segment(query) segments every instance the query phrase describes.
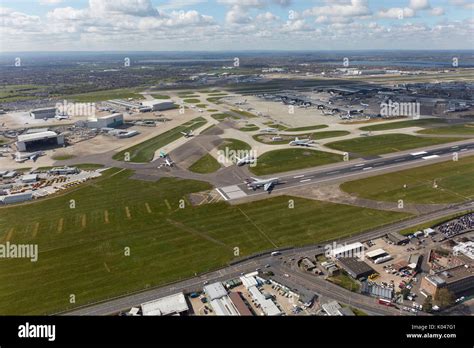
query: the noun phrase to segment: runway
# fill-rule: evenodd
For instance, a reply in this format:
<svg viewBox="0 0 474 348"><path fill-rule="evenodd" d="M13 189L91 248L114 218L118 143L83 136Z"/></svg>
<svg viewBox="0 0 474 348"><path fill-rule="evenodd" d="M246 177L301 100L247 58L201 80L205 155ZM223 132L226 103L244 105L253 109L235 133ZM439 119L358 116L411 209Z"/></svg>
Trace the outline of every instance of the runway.
<svg viewBox="0 0 474 348"><path fill-rule="evenodd" d="M280 176L280 184L274 187L272 191L278 191L301 186L338 180L360 176L367 173L374 173L383 171L400 170L408 168L412 165L419 164L429 165L433 160L442 158L447 160L453 157L456 152L459 156L469 154L474 152L474 143L465 143L467 144L445 146L430 150L415 150L411 153L372 160L367 160L362 163L358 162L347 162L347 165L335 166L325 170L315 168L291 175ZM221 187L217 190L223 197L227 201L238 199L248 196L263 194L269 194L262 189L253 190L248 188L244 182L232 186L232 194L227 193L228 187ZM235 194L236 191L235 186L240 189L239 194ZM279 177L276 174L271 177Z"/></svg>

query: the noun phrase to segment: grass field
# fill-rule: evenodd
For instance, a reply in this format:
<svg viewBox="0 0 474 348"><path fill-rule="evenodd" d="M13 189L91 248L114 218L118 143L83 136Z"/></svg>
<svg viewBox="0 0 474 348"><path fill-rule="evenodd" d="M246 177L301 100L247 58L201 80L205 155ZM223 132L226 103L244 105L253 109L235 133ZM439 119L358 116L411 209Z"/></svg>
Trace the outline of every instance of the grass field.
<svg viewBox="0 0 474 348"><path fill-rule="evenodd" d="M9 85L5 86L0 86L0 103L13 102L38 98L38 94L40 95L46 93L47 89L47 86L29 85Z"/></svg>
<svg viewBox="0 0 474 348"><path fill-rule="evenodd" d="M467 135L471 136L474 135L474 123L470 123L466 124L456 125L441 127L426 129L419 131L418 133L422 134L433 135L455 135L459 136L463 135Z"/></svg>
<svg viewBox="0 0 474 348"><path fill-rule="evenodd" d="M113 157L114 159L124 161L126 153L130 153L130 162L142 163L151 161L153 158L156 151L183 136L180 132L186 132L197 129L206 124L207 122L204 118L198 117L179 126L165 132L155 137L117 153Z"/></svg>
<svg viewBox="0 0 474 348"><path fill-rule="evenodd" d="M403 134L388 134L384 135L381 135L357 138L339 141L326 144L330 148L342 151L358 154L364 156L373 155L377 155L394 152L412 149L415 148L447 143L462 140L459 138L439 138L419 137Z"/></svg>
<svg viewBox="0 0 474 348"><path fill-rule="evenodd" d="M212 156L210 154L206 154L197 161L191 165L188 169L193 172L197 173L204 174L212 173L216 171L221 167L217 160Z"/></svg>
<svg viewBox="0 0 474 348"><path fill-rule="evenodd" d="M355 280L347 274L343 272L339 274L328 278L329 281L344 288L353 292L358 292L360 288L360 284Z"/></svg>
<svg viewBox="0 0 474 348"><path fill-rule="evenodd" d="M62 161L71 159L76 157L75 155L69 154L55 154L57 155L53 155L51 158L58 161Z"/></svg>
<svg viewBox="0 0 474 348"><path fill-rule="evenodd" d="M243 141L235 139L229 138L225 138L222 144L218 146L218 150L225 151L226 147L229 150L237 151L241 150L245 150L247 151L251 150L251 146L247 143Z"/></svg>
<svg viewBox="0 0 474 348"><path fill-rule="evenodd" d="M184 99L183 102L192 104L196 104L200 103L200 100L195 98L190 98L188 99Z"/></svg>
<svg viewBox="0 0 474 348"><path fill-rule="evenodd" d="M423 127L442 124L447 122L443 119L429 118L430 119L407 120L389 123L372 125L370 126L361 127L360 129L364 131L378 131L398 129L402 128L415 127Z"/></svg>
<svg viewBox="0 0 474 348"><path fill-rule="evenodd" d="M204 109L205 108L209 105L205 104L196 104L196 107Z"/></svg>
<svg viewBox="0 0 474 348"><path fill-rule="evenodd" d="M208 183L164 178L157 182L130 180L131 171L112 169L107 172L108 178L94 180L79 189L56 198L14 207L0 208L0 240L26 244L34 243L39 245L39 258L37 262L23 259L0 259L0 314L47 314L181 279L222 266L234 259L234 248L238 247L242 256L269 249L310 244L354 234L407 217L403 214L294 198L296 208L288 209L288 197L277 197L257 202L234 206L225 203L179 208L179 201L189 193L209 189ZM76 209L69 209L70 199L76 200ZM70 294L76 295L75 305L69 303ZM126 248L130 248L130 256L125 256Z"/></svg>
<svg viewBox="0 0 474 348"><path fill-rule="evenodd" d="M245 111L241 110L243 111L236 109L231 109L231 111L240 115L247 118L253 118L257 117L257 116L249 112Z"/></svg>
<svg viewBox="0 0 474 348"><path fill-rule="evenodd" d="M152 96L156 99L170 99L170 96L166 95L156 94L152 94Z"/></svg>
<svg viewBox="0 0 474 348"><path fill-rule="evenodd" d="M305 131L323 129L329 127L326 125L313 125L315 126L311 126L292 128L287 128L286 131L290 132L294 132Z"/></svg>
<svg viewBox="0 0 474 348"><path fill-rule="evenodd" d="M474 178L474 157L462 157L457 162L449 161L440 163L378 176L347 182L341 185L341 189L349 193L365 198L381 201L397 201L400 199L407 203L424 203L428 204L437 203L448 203L459 202L474 198L474 187L472 178ZM403 185L407 185L406 189Z"/></svg>
<svg viewBox="0 0 474 348"><path fill-rule="evenodd" d="M95 102L108 100L113 99L126 99L130 98L137 99L144 99L143 95L137 93L141 90L137 89L125 88L123 89L107 90L91 92L72 95L67 95L63 97L68 100L73 100L77 102Z"/></svg>
<svg viewBox="0 0 474 348"><path fill-rule="evenodd" d="M238 129L241 131L245 132L249 132L258 131L260 128L254 124L247 124L243 127Z"/></svg>
<svg viewBox="0 0 474 348"><path fill-rule="evenodd" d="M342 156L335 154L313 150L298 148L292 149L284 149L267 152L259 157L258 158L256 167L249 167L250 171L257 175L265 175L313 167L342 161Z"/></svg>

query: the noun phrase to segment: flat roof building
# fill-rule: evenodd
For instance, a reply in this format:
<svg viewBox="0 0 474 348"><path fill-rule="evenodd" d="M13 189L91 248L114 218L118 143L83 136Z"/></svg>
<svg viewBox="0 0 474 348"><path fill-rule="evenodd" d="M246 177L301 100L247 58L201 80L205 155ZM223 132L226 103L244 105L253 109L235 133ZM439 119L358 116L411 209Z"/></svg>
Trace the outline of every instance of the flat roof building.
<svg viewBox="0 0 474 348"><path fill-rule="evenodd" d="M465 264L436 272L434 275L429 275L422 278L421 289L426 293L435 296L438 290L442 288L446 288L453 293L457 295L469 290L474 289L474 269Z"/></svg>
<svg viewBox="0 0 474 348"><path fill-rule="evenodd" d="M35 109L30 111L30 118L31 116L34 120L35 119L54 118L56 116L57 110L55 107L49 107L47 108L41 108Z"/></svg>
<svg viewBox="0 0 474 348"><path fill-rule="evenodd" d="M209 301L211 301L215 299L218 299L224 296L227 296L228 293L222 283L218 282L207 285L205 286L204 286L203 290L209 299Z"/></svg>
<svg viewBox="0 0 474 348"><path fill-rule="evenodd" d="M282 314L280 310L276 305L271 299L267 299L260 291L257 287L253 286L248 289L248 290L252 297L256 302L259 307L263 312L266 316L278 316Z"/></svg>
<svg viewBox="0 0 474 348"><path fill-rule="evenodd" d="M176 294L168 296L144 303L141 305L142 311L143 316L158 316L175 315L179 315L189 310L184 294L181 292Z"/></svg>
<svg viewBox="0 0 474 348"><path fill-rule="evenodd" d="M242 296L237 292L232 292L228 295L234 305L241 316L253 316L253 314L250 310L249 308L242 298Z"/></svg>
<svg viewBox="0 0 474 348"><path fill-rule="evenodd" d="M408 242L409 241L408 237L402 235L398 233L392 232L393 233L388 233L386 236L387 239L397 245L400 245Z"/></svg>
<svg viewBox="0 0 474 348"><path fill-rule="evenodd" d="M221 316L239 316L240 314L233 302L231 301L230 297L226 295L217 299L210 301L210 304L216 315Z"/></svg>
<svg viewBox="0 0 474 348"><path fill-rule="evenodd" d="M364 247L362 243L358 242L350 244L339 246L331 251L331 256L335 258L344 257L361 257L364 251Z"/></svg>
<svg viewBox="0 0 474 348"><path fill-rule="evenodd" d="M124 124L124 119L123 114L119 113L115 113L113 114L96 118L89 119L87 122L87 127L92 128L113 128L118 127Z"/></svg>
<svg viewBox="0 0 474 348"><path fill-rule="evenodd" d="M376 272L366 263L356 258L351 257L349 258L339 258L338 260L339 266L345 270L352 278L359 279L365 277L365 278Z"/></svg>
<svg viewBox="0 0 474 348"><path fill-rule="evenodd" d="M175 108L176 107L175 103L171 100L145 100L141 102L142 106L150 108L151 111L161 111Z"/></svg>

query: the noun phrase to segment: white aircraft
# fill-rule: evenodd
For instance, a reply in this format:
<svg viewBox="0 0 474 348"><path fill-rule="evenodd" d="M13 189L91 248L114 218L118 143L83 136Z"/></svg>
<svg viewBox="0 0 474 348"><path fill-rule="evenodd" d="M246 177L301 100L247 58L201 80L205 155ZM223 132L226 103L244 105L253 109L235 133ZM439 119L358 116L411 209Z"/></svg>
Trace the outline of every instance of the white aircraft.
<svg viewBox="0 0 474 348"><path fill-rule="evenodd" d="M252 176L251 180L247 180L246 182L248 187L253 189L254 190L259 189L257 188L263 187L264 190L270 193L275 185L279 184L280 179L278 178L264 179L253 178Z"/></svg>
<svg viewBox="0 0 474 348"><path fill-rule="evenodd" d="M255 160L252 156L249 155L242 158L235 156L237 166L242 166L248 164L252 164L256 161Z"/></svg>
<svg viewBox="0 0 474 348"><path fill-rule="evenodd" d="M264 128L266 129L261 129L260 132L267 133L273 133L279 131L275 128Z"/></svg>
<svg viewBox="0 0 474 348"><path fill-rule="evenodd" d="M66 115L55 115L55 119L59 120L68 119L70 118Z"/></svg>
<svg viewBox="0 0 474 348"><path fill-rule="evenodd" d="M292 146L311 146L311 145L313 142L313 140L309 139L300 139L297 137L294 139L296 140L290 141L289 145Z"/></svg>
<svg viewBox="0 0 474 348"><path fill-rule="evenodd" d="M24 154L17 152L15 156L15 161L19 163L22 163L30 159L35 162L37 158L44 155L45 154L43 151L40 151L36 152Z"/></svg>
<svg viewBox="0 0 474 348"><path fill-rule="evenodd" d="M194 133L193 135L193 130L192 130L188 132L181 132L185 138L193 137Z"/></svg>

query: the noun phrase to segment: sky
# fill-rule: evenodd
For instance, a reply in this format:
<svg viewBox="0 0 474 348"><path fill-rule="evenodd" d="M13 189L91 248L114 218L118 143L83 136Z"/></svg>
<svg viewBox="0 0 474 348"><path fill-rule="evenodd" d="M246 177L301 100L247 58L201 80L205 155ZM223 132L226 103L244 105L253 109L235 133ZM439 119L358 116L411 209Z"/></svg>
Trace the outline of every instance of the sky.
<svg viewBox="0 0 474 348"><path fill-rule="evenodd" d="M160 0L0 0L0 52L37 51L189 51L296 50L437 49L474 49L474 0Z"/></svg>

